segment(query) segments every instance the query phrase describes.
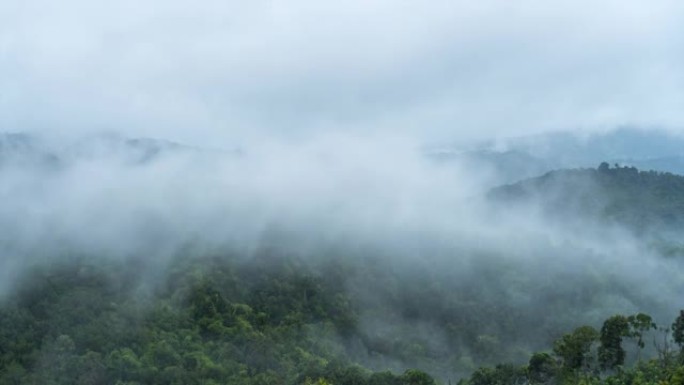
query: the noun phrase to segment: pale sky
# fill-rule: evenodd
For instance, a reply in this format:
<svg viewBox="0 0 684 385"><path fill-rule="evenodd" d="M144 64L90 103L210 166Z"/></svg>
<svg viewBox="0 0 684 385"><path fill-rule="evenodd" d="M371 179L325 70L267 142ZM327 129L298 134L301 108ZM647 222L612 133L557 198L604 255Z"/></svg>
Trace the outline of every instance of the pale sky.
<svg viewBox="0 0 684 385"><path fill-rule="evenodd" d="M545 1L539 0L443 0L425 1L354 0L327 2L314 0L266 1L123 0L103 2L87 0L7 0L0 2L0 131L42 131L57 134L77 134L114 131L130 136L156 137L198 144L227 145L265 138L296 140L330 132L372 136L390 134L431 141L523 135L553 130L603 130L626 125L684 130L684 2L664 0Z"/></svg>

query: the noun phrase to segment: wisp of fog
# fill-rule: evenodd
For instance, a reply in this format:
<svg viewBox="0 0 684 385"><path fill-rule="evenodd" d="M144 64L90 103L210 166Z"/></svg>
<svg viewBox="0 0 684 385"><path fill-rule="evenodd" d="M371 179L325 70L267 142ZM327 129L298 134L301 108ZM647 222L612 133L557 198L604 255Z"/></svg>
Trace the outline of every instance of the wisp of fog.
<svg viewBox="0 0 684 385"><path fill-rule="evenodd" d="M611 314L647 311L666 320L679 303L678 295L684 287L679 261L658 256L645 241L616 225L607 226L582 216L551 219L534 203L502 205L492 203L486 196L493 177L485 167L437 162L406 138L381 136L375 138L332 135L301 143L262 142L236 150L206 149L150 139L135 140L114 136L92 136L75 141L47 139L28 135L5 136L1 169L0 213L3 255L1 263L3 296L10 295L26 269L75 254L86 256L93 263L110 259L146 261L157 273L172 257L197 258L217 252L248 259L268 249L284 255L292 254L316 264L329 259L353 259L390 266L410 285L437 282L442 286L441 300L472 297L480 306L511 309L513 322L536 323L536 328L519 333L518 341L533 349L548 343L563 330L580 323L597 324ZM405 320L397 307L397 314L366 312L360 316L361 327L369 333L384 336L400 335L414 337L439 351L445 330L431 320ZM346 288L364 308L392 308L393 299L366 274L347 277ZM391 363L362 353L360 359L382 368ZM440 368L446 377L455 369ZM160 279L151 273L147 280Z"/></svg>

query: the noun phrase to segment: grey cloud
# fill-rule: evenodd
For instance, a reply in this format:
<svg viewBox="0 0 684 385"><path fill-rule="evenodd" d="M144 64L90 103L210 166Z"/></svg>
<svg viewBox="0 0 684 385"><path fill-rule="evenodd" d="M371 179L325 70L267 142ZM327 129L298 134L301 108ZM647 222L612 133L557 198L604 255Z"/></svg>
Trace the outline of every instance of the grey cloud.
<svg viewBox="0 0 684 385"><path fill-rule="evenodd" d="M122 130L129 134L162 137L192 142L244 141L255 136L292 137L333 130L356 133L389 132L430 140L508 135L568 128L603 129L622 124L660 125L677 129L682 126L683 83L681 41L684 12L678 1L568 2L439 1L427 3L376 1L333 4L303 0L288 2L145 2L126 1L108 4L77 1L55 2L33 0L4 2L0 42L3 89L0 99L0 122L5 130L34 130L68 132Z"/></svg>

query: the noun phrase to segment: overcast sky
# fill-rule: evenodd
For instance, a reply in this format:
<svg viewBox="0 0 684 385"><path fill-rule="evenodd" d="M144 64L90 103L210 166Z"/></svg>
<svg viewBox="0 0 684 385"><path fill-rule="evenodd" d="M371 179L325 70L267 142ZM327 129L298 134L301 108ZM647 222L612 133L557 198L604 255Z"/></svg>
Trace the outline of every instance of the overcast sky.
<svg viewBox="0 0 684 385"><path fill-rule="evenodd" d="M0 131L36 130L59 134L118 131L131 136L149 136L200 144L228 145L256 138L300 139L331 132L370 135L396 134L433 142L571 129L590 131L605 130L619 125L660 126L675 130L684 128L684 4L681 0L521 1L495 0L449 1L351 0L332 2L316 0L264 1L123 0L103 2L88 0L0 0Z"/></svg>

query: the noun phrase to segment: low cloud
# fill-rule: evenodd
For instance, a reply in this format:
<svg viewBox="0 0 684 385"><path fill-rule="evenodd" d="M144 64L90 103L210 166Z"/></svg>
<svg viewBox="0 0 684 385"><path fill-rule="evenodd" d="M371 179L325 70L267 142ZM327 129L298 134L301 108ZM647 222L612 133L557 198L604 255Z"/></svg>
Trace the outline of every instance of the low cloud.
<svg viewBox="0 0 684 385"><path fill-rule="evenodd" d="M603 130L625 123L679 129L684 119L678 107L684 102L681 43L684 7L675 1L544 2L530 0L512 4L495 0L480 2L440 1L423 4L377 0L334 5L302 0L286 3L259 1L246 3L205 1L190 4L184 1L122 2L108 5L72 0L58 4L46 1L5 2L0 10L0 77L4 86L0 99L0 124L5 130L74 133L122 131L131 136L150 136L203 144L220 142L229 147L265 137L297 140L324 132L403 134L424 141L456 140L566 129Z"/></svg>

